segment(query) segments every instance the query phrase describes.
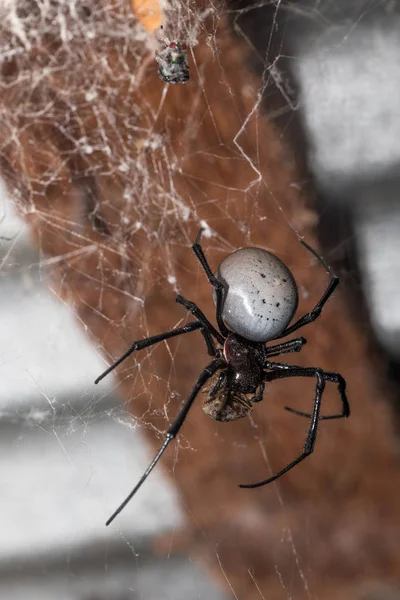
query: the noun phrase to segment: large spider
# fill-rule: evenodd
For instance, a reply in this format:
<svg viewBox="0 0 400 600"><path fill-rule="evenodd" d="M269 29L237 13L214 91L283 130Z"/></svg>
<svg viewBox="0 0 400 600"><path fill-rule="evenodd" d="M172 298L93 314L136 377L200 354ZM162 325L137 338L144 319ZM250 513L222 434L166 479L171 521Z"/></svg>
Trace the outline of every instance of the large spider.
<svg viewBox="0 0 400 600"><path fill-rule="evenodd" d="M299 456L276 474L258 483L239 485L243 488L253 488L265 485L279 478L313 452L317 434L318 421L324 419L335 419L349 416L350 410L345 391L346 383L341 375L314 367L304 367L270 361L271 357L300 351L307 340L301 337L266 347L266 342L283 338L315 320L340 281L320 255L305 242L300 241L317 259L331 277L328 287L313 309L288 327L297 307L298 299L297 286L291 273L284 263L272 253L259 248L245 248L237 250L224 259L214 275L206 259L200 243L201 228L192 247L212 287L216 308L217 330L209 321L196 304L179 295L175 299L197 319L177 329L134 342L125 354L96 379L96 384L120 364L132 353L170 338L197 330L203 335L208 354L214 358L203 370L173 423L168 429L163 443L147 469L132 491L105 524L110 524L140 488L170 443L178 434L199 391L207 392L202 409L215 420L229 422L246 416L252 409L254 404L262 400L266 382L289 377L308 377L317 379L313 410L310 415L285 406L291 412L311 419L303 451ZM341 413L320 417L321 401L326 381L336 382L342 405Z"/></svg>

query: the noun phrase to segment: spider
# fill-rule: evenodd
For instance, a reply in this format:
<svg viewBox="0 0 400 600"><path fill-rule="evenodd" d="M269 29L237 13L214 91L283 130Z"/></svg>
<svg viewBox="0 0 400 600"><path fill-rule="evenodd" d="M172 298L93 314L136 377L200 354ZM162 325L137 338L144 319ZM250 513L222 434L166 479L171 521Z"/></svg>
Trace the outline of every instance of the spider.
<svg viewBox="0 0 400 600"><path fill-rule="evenodd" d="M186 44L178 40L175 42L169 42L166 38L162 38L159 40L165 47L160 51L156 51L156 59L159 64L158 73L159 78L164 82L174 84L185 83L190 79L189 69L186 56L187 49Z"/></svg>
<svg viewBox="0 0 400 600"><path fill-rule="evenodd" d="M276 480L311 454L314 450L319 420L346 418L351 414L345 390L347 385L340 374L313 367L304 367L270 361L271 357L300 351L306 342L302 336L285 342L267 346L266 343L285 337L312 322L320 315L323 307L338 285L339 280L321 256L302 239L302 244L323 266L330 277L328 287L313 309L289 326L297 308L298 300L297 286L291 272L277 256L263 249L251 247L236 250L224 259L214 275L208 263L200 243L201 228L191 248L200 263L212 287L216 310L216 320L218 328L214 327L196 304L179 295L175 299L197 319L179 328L134 342L121 358L114 363L95 380L96 385L132 353L176 336L198 330L203 337L207 351L213 359L203 370L177 416L167 431L160 449L132 491L107 521L106 525L110 524L138 491L170 443L178 434L199 391L206 394L203 404L203 411L217 421L228 422L245 417L263 397L266 382L291 377L315 378L316 384L313 409L311 414L285 407L290 412L311 419L303 451L298 457L274 475L258 483L242 484L240 488L257 488ZM326 382L336 383L341 402L341 413L321 416L320 408Z"/></svg>

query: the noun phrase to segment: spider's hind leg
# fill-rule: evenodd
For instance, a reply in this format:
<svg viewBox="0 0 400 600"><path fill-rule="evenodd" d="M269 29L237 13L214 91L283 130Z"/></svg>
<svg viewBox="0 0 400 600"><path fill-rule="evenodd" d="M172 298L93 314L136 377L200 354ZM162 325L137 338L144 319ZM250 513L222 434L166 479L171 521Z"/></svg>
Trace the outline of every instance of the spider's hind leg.
<svg viewBox="0 0 400 600"><path fill-rule="evenodd" d="M204 333L208 335L214 348L214 355L216 354L214 344L211 337L213 335L222 346L224 343L224 338L215 328L210 322L198 306L193 302L188 300L181 295L177 295L175 301L184 307L203 324L204 328Z"/></svg>
<svg viewBox="0 0 400 600"><path fill-rule="evenodd" d="M319 316L324 306L339 284L339 279L335 274L330 266L326 262L321 255L316 252L310 245L303 240L300 240L302 245L313 255L324 268L330 279L328 286L320 299L311 311L300 318L292 325L279 334L275 339L279 339L287 336L302 327L315 321Z"/></svg>
<svg viewBox="0 0 400 600"><path fill-rule="evenodd" d="M224 301L225 287L214 275L204 254L204 252L200 243L200 239L203 229L200 229L197 234L195 241L192 246L192 250L199 261L207 277L209 282L215 291L216 303L216 319L221 333L225 338L229 333L229 331L222 319L222 312Z"/></svg>

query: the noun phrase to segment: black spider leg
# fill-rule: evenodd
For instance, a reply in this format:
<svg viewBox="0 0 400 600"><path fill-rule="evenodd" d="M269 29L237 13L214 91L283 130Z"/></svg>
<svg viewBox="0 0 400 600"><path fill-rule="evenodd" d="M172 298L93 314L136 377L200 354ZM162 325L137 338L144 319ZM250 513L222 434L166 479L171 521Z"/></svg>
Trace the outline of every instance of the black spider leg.
<svg viewBox="0 0 400 600"><path fill-rule="evenodd" d="M252 399L251 397L251 402L256 403L260 402L263 398L265 387L265 381L262 381L257 390L256 393Z"/></svg>
<svg viewBox="0 0 400 600"><path fill-rule="evenodd" d="M340 397L342 408L341 413L330 415L324 415L319 417L319 420L327 420L343 418L350 416L350 408L346 393L346 383L344 379L340 374L332 372L328 372L312 367L303 367L273 362L267 362L266 367L273 369L278 369L281 371L291 371L292 374L286 376L296 376L295 370L299 376L308 377L315 377L317 372L321 373L324 380L325 381L336 383ZM286 406L285 409L300 416L311 418L312 415Z"/></svg>
<svg viewBox="0 0 400 600"><path fill-rule="evenodd" d="M306 338L300 337L301 338L296 338L283 343L268 347L265 347L265 356L270 357L277 356L293 352L300 352L302 348L307 342Z"/></svg>
<svg viewBox="0 0 400 600"><path fill-rule="evenodd" d="M300 242L314 255L330 276L331 278L329 285L319 301L311 311L302 317L296 322L273 339L279 339L288 335L307 324L311 323L317 319L321 313L323 307L338 285L340 279L336 276L331 268L319 254L303 240Z"/></svg>
<svg viewBox="0 0 400 600"><path fill-rule="evenodd" d="M94 383L97 384L135 351L140 350L165 340L183 334L196 330L200 330L205 340L209 353L212 352L211 355L215 356L216 351L210 335L201 321L195 321L187 324L182 327L163 333L140 340L134 342L128 350L96 379Z"/></svg>
<svg viewBox="0 0 400 600"><path fill-rule="evenodd" d="M142 485L159 460L171 441L176 437L185 420L190 409L199 392L209 378L220 368L221 364L220 359L214 359L202 372L198 378L191 392L174 421L168 429L164 441L161 446L155 457L150 464L139 481L127 497L107 521L105 526L108 526L130 501Z"/></svg>
<svg viewBox="0 0 400 600"><path fill-rule="evenodd" d="M207 318L197 305L193 302L188 300L181 295L177 295L175 301L184 307L204 325L205 331L207 331L215 337L222 346L225 340L224 338L215 328L208 320ZM215 356L215 350L214 353Z"/></svg>
<svg viewBox="0 0 400 600"><path fill-rule="evenodd" d="M245 488L254 488L263 486L279 478L307 457L313 452L317 435L320 408L321 406L321 400L325 386L325 382L322 376L322 372L317 368L315 374L317 378L314 406L310 424L306 440L302 454L283 469L273 476L263 481L253 484L242 484L238 487ZM266 373L266 381L270 381L278 378L292 376L301 376L296 369L296 373L277 371L269 373Z"/></svg>
<svg viewBox="0 0 400 600"><path fill-rule="evenodd" d="M194 244L192 245L192 249L206 274L209 282L215 290L216 304L216 318L218 326L223 336L227 338L229 331L224 323L221 315L224 301L225 285L217 279L212 272L200 244L200 239L203 229L200 229L197 234Z"/></svg>

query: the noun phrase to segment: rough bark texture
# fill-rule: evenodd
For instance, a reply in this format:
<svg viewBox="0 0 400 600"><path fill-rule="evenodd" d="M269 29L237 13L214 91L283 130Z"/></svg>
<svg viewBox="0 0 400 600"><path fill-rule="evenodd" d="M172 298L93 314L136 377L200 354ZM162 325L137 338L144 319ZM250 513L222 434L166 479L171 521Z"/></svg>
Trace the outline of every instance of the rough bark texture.
<svg viewBox="0 0 400 600"><path fill-rule="evenodd" d="M139 89L115 77L113 96L105 93L96 104L97 110L116 116L106 132L113 157L130 150L133 170L139 164L146 175L135 174L135 187L128 200L123 198L127 174L107 173L110 160L101 150L85 155L70 140L84 135L94 149L100 134L95 110L76 93L74 113L58 92L68 85L66 71L56 72L39 86L32 101L42 105L46 93L66 118L63 132L52 117L20 116L17 139L7 136L7 124L1 123L2 171L45 256L65 257L52 268L52 280L109 360L119 357L133 339L169 329L188 315L174 301L174 285L166 282L168 273L174 274L178 291L198 303L206 315L214 312L211 290L189 247L202 218L221 236L204 240L205 252L214 267L223 258L222 241L227 239L226 252L249 243L273 250L292 268L300 288L300 311L307 311L324 291L328 277L303 249L289 223L316 246L301 186L302 176L292 149L282 141L281 133L254 107L259 82L243 68L246 57L221 20L216 37L217 55L207 42L207 30L200 36L190 82L185 86L170 86L164 99L153 59L142 72ZM317 322L301 331L309 341L302 353L287 361L340 372L347 379L352 419L321 424L316 453L275 484L255 490L238 489L237 484L257 481L281 468L301 452L307 422L282 410L287 405L306 410L312 406L313 382L292 380L272 383L251 418L228 424L216 423L202 413L200 402L194 407L184 427L179 453L169 450L163 462L179 489L188 520L187 542L192 554L204 559L232 596L247 600L297 598L361 598L366 583L400 579L400 477L390 409L382 385L379 364L362 331L348 317L340 288ZM207 359L200 334L194 333L169 344L174 360L164 345L152 351L138 377L134 360L119 369L126 398L132 399L131 411L164 432ZM158 188L192 207L192 215L187 222L161 214ZM1 104L11 110L24 94L23 81L1 91ZM164 143L151 150L136 131L150 125ZM118 48L105 45L102 49L114 77L119 71ZM328 385L324 410L333 411L339 404L334 386ZM20 64L9 64L3 78L16 82ZM126 128L132 107L137 107L134 132ZM82 58L95 71L95 56L82 50ZM124 58L134 72L140 68L128 51ZM161 441L149 427L147 436L156 449ZM26 57L27 61L47 60L44 54ZM59 40L46 39L42 41L54 50ZM143 226L136 231L133 225L139 219ZM180 395L169 400L172 391ZM135 297L145 298L143 306Z"/></svg>

